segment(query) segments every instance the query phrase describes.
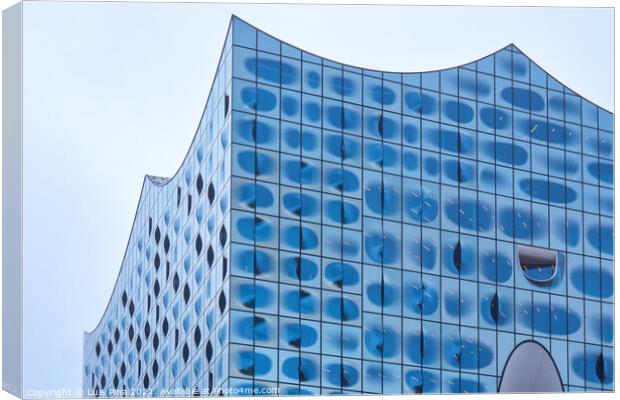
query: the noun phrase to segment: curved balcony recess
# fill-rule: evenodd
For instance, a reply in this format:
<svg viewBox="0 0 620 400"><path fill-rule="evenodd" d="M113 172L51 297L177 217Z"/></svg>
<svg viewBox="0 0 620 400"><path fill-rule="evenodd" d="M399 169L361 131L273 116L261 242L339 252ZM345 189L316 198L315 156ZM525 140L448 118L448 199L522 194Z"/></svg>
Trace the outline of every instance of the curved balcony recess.
<svg viewBox="0 0 620 400"><path fill-rule="evenodd" d="M518 252L519 264L523 273L528 280L536 284L547 284L551 283L557 274L557 255L556 251L541 248L522 245L518 245Z"/></svg>

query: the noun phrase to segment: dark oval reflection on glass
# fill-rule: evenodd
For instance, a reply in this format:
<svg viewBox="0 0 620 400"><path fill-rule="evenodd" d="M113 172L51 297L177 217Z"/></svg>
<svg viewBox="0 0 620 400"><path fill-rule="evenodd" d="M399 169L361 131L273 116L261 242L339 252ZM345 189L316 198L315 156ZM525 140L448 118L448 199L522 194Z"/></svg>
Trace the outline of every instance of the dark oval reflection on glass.
<svg viewBox="0 0 620 400"><path fill-rule="evenodd" d="M288 344L294 347L298 348L302 348L309 347L315 344L318 338L318 334L314 328L308 325L301 323L287 323L283 325L283 334Z"/></svg>
<svg viewBox="0 0 620 400"><path fill-rule="evenodd" d="M516 107L532 111L540 111L544 110L545 104L545 100L538 93L524 88L506 87L500 93L503 99Z"/></svg>
<svg viewBox="0 0 620 400"><path fill-rule="evenodd" d="M315 134L310 132L311 131L304 131L301 136L301 146L303 150L308 151L312 151L318 148L318 143L319 145L320 139Z"/></svg>
<svg viewBox="0 0 620 400"><path fill-rule="evenodd" d="M326 204L326 213L329 218L330 219L341 224L350 224L356 222L359 218L360 211L355 205L345 201L341 200L329 200Z"/></svg>
<svg viewBox="0 0 620 400"><path fill-rule="evenodd" d="M404 346L405 354L408 358L416 364L427 365L435 362L438 358L440 350L437 339L430 335L420 334L415 333L413 334L408 334L406 337Z"/></svg>
<svg viewBox="0 0 620 400"><path fill-rule="evenodd" d="M556 335L563 335L572 334L578 331L582 324L580 317L574 313L569 313L564 305L556 304L551 305L544 302L537 302L530 306L534 312L532 315L529 304L526 312L521 311L517 313L522 324L527 327L541 333Z"/></svg>
<svg viewBox="0 0 620 400"><path fill-rule="evenodd" d="M414 393L428 393L435 392L437 388L439 380L436 376L435 373L427 369L422 370L420 369L414 369L409 371L405 375L405 381L408 387L414 391Z"/></svg>
<svg viewBox="0 0 620 400"><path fill-rule="evenodd" d="M495 107L483 107L480 111L480 118L485 125L490 128L495 129L502 130L508 127L511 120L507 112Z"/></svg>
<svg viewBox="0 0 620 400"><path fill-rule="evenodd" d="M327 314L331 317L341 321L349 321L357 319L359 315L359 310L357 304L353 301L347 298L333 297L327 300L326 305Z"/></svg>
<svg viewBox="0 0 620 400"><path fill-rule="evenodd" d="M240 262L243 267L243 271L254 274L258 276L265 273L269 272L271 269L271 264L272 262L268 254L263 251L259 250L244 250L239 254Z"/></svg>
<svg viewBox="0 0 620 400"><path fill-rule="evenodd" d="M297 69L292 65L288 63L264 58L259 58L253 57L245 60L245 66L249 72L256 75L260 78L264 79L276 84L293 84L297 79Z"/></svg>
<svg viewBox="0 0 620 400"><path fill-rule="evenodd" d="M282 98L282 111L285 115L290 116L294 116L298 114L300 105L298 99L287 95L283 95Z"/></svg>
<svg viewBox="0 0 620 400"><path fill-rule="evenodd" d="M237 359L238 371L242 374L248 376L259 376L267 374L271 370L272 362L268 356L254 351L242 351L237 354Z"/></svg>
<svg viewBox="0 0 620 400"><path fill-rule="evenodd" d="M389 264L394 262L399 258L400 250L398 239L392 235L379 232L366 234L364 248L369 258L374 262L378 264Z"/></svg>
<svg viewBox="0 0 620 400"><path fill-rule="evenodd" d="M359 281L359 275L356 268L351 265L346 263L337 262L333 262L328 264L325 270L325 278L337 286L337 287L342 288L345 286L351 286L357 284Z"/></svg>
<svg viewBox="0 0 620 400"><path fill-rule="evenodd" d="M238 159L239 163L243 170L250 174L255 174L256 176L260 176L268 174L273 172L274 166L274 161L267 155L263 153L245 150L238 153Z"/></svg>
<svg viewBox="0 0 620 400"><path fill-rule="evenodd" d="M466 183L471 182L475 180L475 171L473 167L469 164L461 162L452 159L448 159L444 161L444 170L448 178L455 182Z"/></svg>
<svg viewBox="0 0 620 400"><path fill-rule="evenodd" d="M417 113L424 115L432 114L436 108L436 103L434 99L430 96L421 93L417 91L412 91L405 94L404 98L406 106L411 110Z"/></svg>
<svg viewBox="0 0 620 400"><path fill-rule="evenodd" d="M264 341L269 339L272 335L272 330L268 322L263 317L257 316L247 316L249 317L244 317L239 320L236 330L237 333L242 337L249 340L255 340Z"/></svg>
<svg viewBox="0 0 620 400"><path fill-rule="evenodd" d="M313 361L307 358L303 357L291 357L284 360L282 367L282 371L287 377L291 378L300 382L304 382L313 380L317 377L318 373L318 368Z"/></svg>
<svg viewBox="0 0 620 400"><path fill-rule="evenodd" d="M337 94L345 96L350 96L353 92L355 84L352 80L345 77L336 76L331 79L331 87Z"/></svg>
<svg viewBox="0 0 620 400"><path fill-rule="evenodd" d="M398 212L400 208L400 195L397 188L390 186L385 186L381 181L374 181L367 184L365 188L365 197L366 203L370 210L378 214L392 215Z"/></svg>
<svg viewBox="0 0 620 400"><path fill-rule="evenodd" d="M313 101L309 101L305 103L304 104L303 110L304 116L304 118L306 118L310 121L314 122L318 122L320 119L321 110L320 105Z"/></svg>
<svg viewBox="0 0 620 400"><path fill-rule="evenodd" d="M444 291L444 297L443 301L445 313L450 316L458 319L459 315L462 316L466 316L472 312L472 311L467 305L472 302L470 294L464 292L460 292L460 296L458 292L453 295L445 290Z"/></svg>
<svg viewBox="0 0 620 400"><path fill-rule="evenodd" d="M341 253L344 258L357 258L359 255L359 249L361 244L358 239L360 237L351 237L353 238L346 237L336 232L332 231L330 234L326 234L324 242L323 241L324 248L337 253Z"/></svg>
<svg viewBox="0 0 620 400"><path fill-rule="evenodd" d="M439 170L439 162L437 157L431 156L427 156L429 157L425 157L423 162L424 164L424 172L431 176L435 176L438 174Z"/></svg>
<svg viewBox="0 0 620 400"><path fill-rule="evenodd" d="M601 247L601 252L609 255L613 255L613 236L614 238L613 226L604 222L601 222L600 232L601 238L600 249Z"/></svg>
<svg viewBox="0 0 620 400"><path fill-rule="evenodd" d="M513 74L516 76L521 77L525 77L528 72L529 65L529 61L524 59L518 58L513 57L512 64L513 62L512 68Z"/></svg>
<svg viewBox="0 0 620 400"><path fill-rule="evenodd" d="M336 135L334 134L325 135L325 141L326 139L325 147L329 153L338 158L344 161L356 158L360 152L360 147L359 142L347 136Z"/></svg>
<svg viewBox="0 0 620 400"><path fill-rule="evenodd" d="M295 149L300 149L301 135L299 128L295 127L286 127L284 131L283 138L287 145Z"/></svg>
<svg viewBox="0 0 620 400"><path fill-rule="evenodd" d="M613 184L613 164L601 161L599 162L592 162L588 164L587 169L590 175L601 181L609 184Z"/></svg>
<svg viewBox="0 0 620 400"><path fill-rule="evenodd" d="M522 165L526 163L528 159L528 152L522 147L520 145L501 142L496 142L494 148L493 143L487 143L486 150L487 155L491 156L495 155L496 160L507 164L518 165Z"/></svg>
<svg viewBox="0 0 620 400"><path fill-rule="evenodd" d="M309 71L307 75L307 82L310 87L314 89L318 88L320 85L321 81L321 77L319 73L315 71Z"/></svg>
<svg viewBox="0 0 620 400"><path fill-rule="evenodd" d="M417 126L410 124L405 123L403 126L403 142L411 144L418 143L419 137L419 129Z"/></svg>
<svg viewBox="0 0 620 400"><path fill-rule="evenodd" d="M502 254L497 254L497 257L493 254L482 254L480 267L483 275L488 280L493 282L504 283L508 281L512 275L512 263L509 258Z"/></svg>
<svg viewBox="0 0 620 400"><path fill-rule="evenodd" d="M285 297L286 308L291 311L296 313L305 314L311 314L315 312L318 301L313 297L311 293L302 289L289 292Z"/></svg>
<svg viewBox="0 0 620 400"><path fill-rule="evenodd" d="M578 174L579 172L581 161L577 161L573 158L567 157L565 160L565 172L567 176Z"/></svg>
<svg viewBox="0 0 620 400"><path fill-rule="evenodd" d="M460 199L460 208L459 205L459 199L453 199L450 201L446 202L445 207L448 218L454 223L465 229L476 230L478 229L486 231L491 227L492 217L489 206L483 207L484 203L466 199Z"/></svg>
<svg viewBox="0 0 620 400"><path fill-rule="evenodd" d="M507 299L497 293L496 292L493 296L483 297L480 304L480 315L488 324L501 326L513 320L513 312L512 299Z"/></svg>
<svg viewBox="0 0 620 400"><path fill-rule="evenodd" d="M613 317L607 317L603 316L602 318L595 318L589 325L591 330L594 334L594 337L601 338L602 342L610 344L613 343L614 329L614 321Z"/></svg>
<svg viewBox="0 0 620 400"><path fill-rule="evenodd" d="M462 339L455 337L446 340L444 347L444 358L446 362L454 368L469 369L476 369L485 367L491 363L493 359L493 351L486 345L479 342L474 338L463 337Z"/></svg>
<svg viewBox="0 0 620 400"><path fill-rule="evenodd" d="M532 118L531 123L526 120L522 120L519 123L519 128L525 131L529 131L531 136L537 140L546 141L553 144L563 144L565 140L565 136L566 131L563 125L556 123L538 119Z"/></svg>
<svg viewBox="0 0 620 400"><path fill-rule="evenodd" d="M496 175L494 170L492 169L483 167L481 171L481 183L483 182L487 182L491 184L492 187L494 180L498 186L504 183L504 179L501 179L501 175Z"/></svg>
<svg viewBox="0 0 620 400"><path fill-rule="evenodd" d="M246 284L242 284L238 286L238 291L237 296L241 303L246 307L251 309L264 307L270 303L272 295L268 289L263 286L248 283Z"/></svg>
<svg viewBox="0 0 620 400"><path fill-rule="evenodd" d="M337 348L342 348L343 351L359 351L359 341L360 339L358 334L347 330L343 330L341 335L323 335L322 340L327 344L328 342L330 346Z"/></svg>
<svg viewBox="0 0 620 400"><path fill-rule="evenodd" d="M352 386L356 384L359 378L359 372L352 366L347 364L339 363L331 363L326 366L325 369L328 381L334 386L341 387L348 387Z"/></svg>
<svg viewBox="0 0 620 400"><path fill-rule="evenodd" d="M520 239L526 239L530 237L537 237L542 233L539 231L531 229L532 221L531 213L529 209L519 207L513 208L507 207L501 209L498 214L499 222L499 226L502 232L508 236Z"/></svg>
<svg viewBox="0 0 620 400"><path fill-rule="evenodd" d="M313 280L317 276L318 272L318 267L315 262L305 257L295 256L287 256L283 261L285 270L287 274L290 278L302 281L308 281Z"/></svg>
<svg viewBox="0 0 620 400"><path fill-rule="evenodd" d="M419 159L418 152L414 150L415 151L407 150L403 150L403 155L402 153L403 161L403 168L404 170L413 171L417 171L419 168Z"/></svg>
<svg viewBox="0 0 620 400"><path fill-rule="evenodd" d="M285 166L284 170L287 178L296 183L307 184L311 184L315 182L318 178L318 173L317 168L310 164L304 161L294 160L289 160L285 162Z"/></svg>
<svg viewBox="0 0 620 400"><path fill-rule="evenodd" d="M329 105L326 110L327 118L329 123L338 129L357 129L360 121L360 116L358 112L348 107Z"/></svg>
<svg viewBox="0 0 620 400"><path fill-rule="evenodd" d="M309 228L305 227L291 226L286 228L284 234L284 239L286 243L294 248L298 248L302 250L311 249L315 249L318 245L318 238L314 231Z"/></svg>
<svg viewBox="0 0 620 400"><path fill-rule="evenodd" d="M557 182L543 180L533 178L535 179L522 179L519 183L521 189L535 198L544 201L549 201L553 203L559 203L563 204L572 202L576 199L577 195L574 190L567 186Z"/></svg>
<svg viewBox="0 0 620 400"><path fill-rule="evenodd" d="M613 284L602 285L599 283L603 282L608 282L613 283L613 275L609 272L602 269L597 266L584 266L582 270L578 268L572 270L569 277L573 286L582 293L589 296L607 298L611 297L613 294ZM585 283L583 279L587 279L587 281L595 283L594 285Z"/></svg>
<svg viewBox="0 0 620 400"><path fill-rule="evenodd" d="M241 137L247 141L262 145L269 144L275 140L275 132L270 125L258 120L251 120L243 119L239 121L238 131Z"/></svg>
<svg viewBox="0 0 620 400"><path fill-rule="evenodd" d="M367 294L370 301L374 304L381 307L388 307L394 303L397 297L396 288L389 284L383 281L368 285L367 290Z"/></svg>
<svg viewBox="0 0 620 400"><path fill-rule="evenodd" d="M423 189L418 190L413 190L408 192L405 197L405 210L412 219L418 222L430 222L434 221L438 213L438 204L437 200Z"/></svg>
<svg viewBox="0 0 620 400"><path fill-rule="evenodd" d="M474 113L473 109L468 105L463 102L455 101L448 101L444 103L444 112L447 117L453 121L459 123L467 123L472 121Z"/></svg>
<svg viewBox="0 0 620 400"><path fill-rule="evenodd" d="M367 160L378 168L391 167L397 166L397 163L399 160L397 151L392 147L384 145L380 143L369 143L371 144L366 144L364 152L365 152L364 157Z"/></svg>
<svg viewBox="0 0 620 400"><path fill-rule="evenodd" d="M269 188L258 183L247 183L240 185L237 195L237 198L245 205L250 208L263 208L270 207L274 201L273 196Z"/></svg>
<svg viewBox="0 0 620 400"><path fill-rule="evenodd" d="M613 383L613 360L597 351L588 350L585 353L581 352L575 354L571 360L571 368L576 374L578 376L584 379L588 382L595 385L608 384Z"/></svg>
<svg viewBox="0 0 620 400"><path fill-rule="evenodd" d="M366 328L364 336L365 338L365 345L368 351L373 355L379 357L393 357L399 350L399 345L400 337L393 330L378 326Z"/></svg>
<svg viewBox="0 0 620 400"><path fill-rule="evenodd" d="M283 204L286 209L292 213L300 217L309 217L317 214L319 208L318 206L318 202L315 198L305 194L290 192L292 193L286 193L283 197Z"/></svg>
<svg viewBox="0 0 620 400"><path fill-rule="evenodd" d="M320 140L315 133L311 130L306 130L300 131L300 128L297 126L288 126L285 128L284 140L291 148L298 149L302 148L304 150L308 151L312 151L316 149Z"/></svg>
<svg viewBox="0 0 620 400"><path fill-rule="evenodd" d="M345 169L332 169L327 172L326 180L328 185L329 186L341 192L351 192L356 191L359 187L359 180L355 174Z"/></svg>
<svg viewBox="0 0 620 400"><path fill-rule="evenodd" d="M243 217L238 220L237 225L239 231L242 236L246 239L253 241L263 241L267 240L272 237L273 231L271 224L267 221L259 217Z"/></svg>
<svg viewBox="0 0 620 400"><path fill-rule="evenodd" d="M260 88L248 87L244 87L241 92L241 98L244 104L253 109L260 112L267 112L275 109L277 103L277 99L272 93L265 89Z"/></svg>
<svg viewBox="0 0 620 400"><path fill-rule="evenodd" d="M406 286L404 299L406 307L408 308L417 314L426 315L434 313L438 306L438 294L436 289L423 281L418 280L411 283Z"/></svg>
<svg viewBox="0 0 620 400"><path fill-rule="evenodd" d="M395 139L401 135L400 128L400 124L395 121L391 118L384 114L378 115L374 115L372 114L366 117L366 123L368 127L368 133L369 133L377 137L388 139Z"/></svg>
<svg viewBox="0 0 620 400"><path fill-rule="evenodd" d="M440 146L443 150L454 153L459 153L464 154L475 153L475 141L469 136L461 134L458 132L442 127L441 132L437 130L430 136L430 142L435 145L439 145L439 139L441 142Z"/></svg>
<svg viewBox="0 0 620 400"><path fill-rule="evenodd" d="M385 105L390 105L394 103L395 99L395 94L393 90L387 87L379 85L375 85L371 87L371 93L372 97L377 103Z"/></svg>
<svg viewBox="0 0 620 400"><path fill-rule="evenodd" d="M459 150L459 137L458 132L448 129L442 128L441 131L437 130L431 134L430 142L436 145L440 145L443 150L450 152L457 153ZM433 130L428 129L432 132ZM429 142L429 140L426 141Z"/></svg>

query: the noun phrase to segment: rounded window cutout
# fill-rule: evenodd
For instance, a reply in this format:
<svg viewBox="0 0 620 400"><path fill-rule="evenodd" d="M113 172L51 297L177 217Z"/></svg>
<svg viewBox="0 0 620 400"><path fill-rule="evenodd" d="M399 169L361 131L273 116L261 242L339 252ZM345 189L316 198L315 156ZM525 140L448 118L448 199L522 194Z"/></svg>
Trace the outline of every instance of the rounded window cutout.
<svg viewBox="0 0 620 400"><path fill-rule="evenodd" d="M557 253L552 250L528 246L518 245L518 251L519 263L524 276L531 282L540 285L546 285L551 283L557 274Z"/></svg>

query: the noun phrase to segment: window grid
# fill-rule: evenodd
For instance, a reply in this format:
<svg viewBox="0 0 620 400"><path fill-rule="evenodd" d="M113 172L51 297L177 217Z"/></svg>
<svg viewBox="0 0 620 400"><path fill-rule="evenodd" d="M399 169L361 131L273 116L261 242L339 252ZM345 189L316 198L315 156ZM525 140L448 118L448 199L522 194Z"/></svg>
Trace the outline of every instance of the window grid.
<svg viewBox="0 0 620 400"><path fill-rule="evenodd" d="M511 348L530 338L547 348L558 367L565 391L612 391L613 315L613 243L613 146L611 116L558 83L512 45L473 63L448 70L413 74L385 73L341 65L298 50L234 18L213 87L195 139L179 172L171 179L149 177L145 183L128 249L114 293L100 325L85 337L84 389L97 396L116 388L139 388L146 392L177 387L213 396L215 388L238 390L279 388L281 394L341 393L496 392ZM519 266L517 245L552 248L557 254L559 276L547 286L531 282Z"/></svg>

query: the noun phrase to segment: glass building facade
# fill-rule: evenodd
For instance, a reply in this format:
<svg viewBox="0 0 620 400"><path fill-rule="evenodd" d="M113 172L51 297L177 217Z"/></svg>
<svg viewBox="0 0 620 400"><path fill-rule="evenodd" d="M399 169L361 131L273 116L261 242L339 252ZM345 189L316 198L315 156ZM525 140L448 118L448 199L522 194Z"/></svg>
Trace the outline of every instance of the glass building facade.
<svg viewBox="0 0 620 400"><path fill-rule="evenodd" d="M125 257L110 302L97 328L85 335L83 383L86 396L146 395L209 394L278 394L493 392L499 391L504 369L517 345L535 340L552 360L564 391L613 391L613 115L563 86L512 45L472 63L444 70L418 73L393 73L363 69L333 62L286 44L233 17L213 86L193 142L179 171L170 179L146 177Z"/></svg>

